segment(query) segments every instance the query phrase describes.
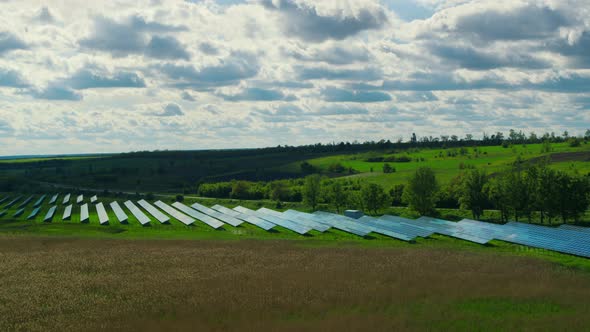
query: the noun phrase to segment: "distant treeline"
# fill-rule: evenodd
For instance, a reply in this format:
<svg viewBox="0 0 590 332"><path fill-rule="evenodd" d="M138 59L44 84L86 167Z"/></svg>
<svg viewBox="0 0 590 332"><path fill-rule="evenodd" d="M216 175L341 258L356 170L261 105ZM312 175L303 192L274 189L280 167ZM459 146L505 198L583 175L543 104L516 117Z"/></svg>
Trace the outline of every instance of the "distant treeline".
<svg viewBox="0 0 590 332"><path fill-rule="evenodd" d="M396 185L387 193L380 184L369 183L356 179L332 179L315 174L299 179L264 182L235 181L215 183L203 183L199 185L198 192L201 196L220 198L249 199L255 200L264 199L276 200L279 207L281 201L298 202L306 202L314 210L319 203L330 204L337 210L344 208L355 208L374 213L389 206L408 206L422 215L436 215L436 208L460 208L472 211L474 219L479 219L486 209L500 210L502 221L527 219L550 223L557 218L565 223L569 220L578 221L588 208L590 201L590 176L572 175L548 167L545 161L534 164L523 162L519 157L511 168L500 174L489 175L477 169L466 169L444 187L440 186L432 169L425 167L418 168L407 184Z"/></svg>

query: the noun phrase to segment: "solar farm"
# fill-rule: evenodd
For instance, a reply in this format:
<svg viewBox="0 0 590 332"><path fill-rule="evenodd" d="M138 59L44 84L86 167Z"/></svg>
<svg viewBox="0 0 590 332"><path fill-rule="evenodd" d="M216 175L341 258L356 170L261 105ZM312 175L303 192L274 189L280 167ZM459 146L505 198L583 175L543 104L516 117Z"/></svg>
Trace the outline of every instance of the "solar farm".
<svg viewBox="0 0 590 332"><path fill-rule="evenodd" d="M457 222L428 217L411 219L388 215L377 217L365 216L355 219L341 215L322 211L307 213L294 210L278 211L263 207L255 210L240 206L230 208L217 204L210 207L197 203L186 205L180 202L168 203L158 200L152 203L142 199L136 201L128 200L119 202L114 200L105 205L97 195L87 198L82 195L69 194L19 195L10 195L0 198L0 218L10 218L23 221L40 219L44 223L76 222L88 223L93 215L101 226L116 224L125 225L132 223L143 226L179 224L188 227L200 226L213 230L238 230L246 225L271 234L286 233L309 237L336 232L368 240L377 235L394 240L413 242L420 238L428 238L434 235L441 235L481 245L488 245L492 241L501 241L513 244L583 257L590 258L590 232L588 228L569 225L551 227L515 222L496 224L466 219ZM50 196L48 204L42 204ZM75 203L69 201L75 196Z"/></svg>

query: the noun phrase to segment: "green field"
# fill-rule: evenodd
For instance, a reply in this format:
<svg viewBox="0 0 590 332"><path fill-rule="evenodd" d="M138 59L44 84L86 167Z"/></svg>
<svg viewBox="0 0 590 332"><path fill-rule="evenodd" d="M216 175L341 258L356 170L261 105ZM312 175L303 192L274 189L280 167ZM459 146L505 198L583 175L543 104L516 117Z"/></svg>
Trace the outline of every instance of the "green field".
<svg viewBox="0 0 590 332"><path fill-rule="evenodd" d="M586 144L579 147L572 148L566 143L552 144L552 152L541 153L542 144L518 145L506 148L499 146L477 147L477 156L472 147L467 149L466 155L449 156L445 154L452 149L421 149L417 151L403 151L399 153L387 154L372 152L357 154L331 156L307 160L309 163L323 170L327 170L330 165L338 163L347 168L351 168L361 173L347 176L345 178L361 178L367 181L380 184L388 188L396 184L404 184L412 173L419 167L424 166L432 168L435 172L439 181L443 184L448 183L464 169L471 166L484 170L489 174L501 172L508 168L518 157L527 160L555 155L563 156L550 162L550 167L570 172L577 172L581 174L590 174L590 145ZM413 161L407 162L388 162L396 169L396 173L384 174L382 170L385 162L367 162L365 159L376 156L408 156ZM299 165L291 163L287 169L295 170ZM566 155L579 152L586 153L582 155Z"/></svg>

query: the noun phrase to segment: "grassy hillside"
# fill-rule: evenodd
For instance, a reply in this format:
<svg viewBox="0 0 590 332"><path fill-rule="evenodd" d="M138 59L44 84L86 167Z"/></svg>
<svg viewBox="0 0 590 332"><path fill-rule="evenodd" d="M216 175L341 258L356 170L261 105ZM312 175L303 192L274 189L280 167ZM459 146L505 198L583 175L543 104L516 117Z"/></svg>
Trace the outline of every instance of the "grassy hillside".
<svg viewBox="0 0 590 332"><path fill-rule="evenodd" d="M475 167L486 170L490 174L502 171L519 157L534 162L544 157L551 157L551 167L581 174L590 174L590 144L584 143L578 147L570 147L568 143L553 143L548 151L543 151L542 144L517 145L506 147L498 146L474 147L387 149L350 153L324 152L297 150L252 150L153 152L146 152L87 158L3 160L0 164L0 178L17 177L19 185L25 180L63 184L84 188L108 189L114 191L195 192L197 183L238 180L264 181L305 176L300 165L307 160L318 172L333 177L359 178L366 181L379 183L387 188L399 183L405 183L409 175L418 167L425 166L433 168L440 182L445 184L466 168ZM388 163L395 169L395 173L383 174L383 160L394 159ZM343 171L335 172L333 165L341 166Z"/></svg>

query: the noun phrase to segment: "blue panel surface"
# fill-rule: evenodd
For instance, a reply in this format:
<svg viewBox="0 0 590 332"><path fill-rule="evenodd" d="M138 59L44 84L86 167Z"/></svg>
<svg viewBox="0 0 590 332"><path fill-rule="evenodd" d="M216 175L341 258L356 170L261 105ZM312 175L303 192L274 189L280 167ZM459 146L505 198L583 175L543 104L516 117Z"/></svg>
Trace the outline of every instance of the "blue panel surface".
<svg viewBox="0 0 590 332"><path fill-rule="evenodd" d="M217 219L211 217L193 209L193 208L187 206L179 202L175 202L171 205L186 214L202 222L215 229L218 229L225 225L224 223Z"/></svg>
<svg viewBox="0 0 590 332"><path fill-rule="evenodd" d="M194 203L191 207L196 210L215 218L220 220L235 227L237 227L243 223L243 220L238 219L232 216L227 215L216 210L205 206L198 203Z"/></svg>
<svg viewBox="0 0 590 332"><path fill-rule="evenodd" d="M43 220L45 222L51 222L55 213L57 206L52 206L48 211Z"/></svg>
<svg viewBox="0 0 590 332"><path fill-rule="evenodd" d="M154 203L156 206L164 211L187 226L192 224L196 221L194 219L182 213L165 203L159 200Z"/></svg>
<svg viewBox="0 0 590 332"><path fill-rule="evenodd" d="M259 218L255 216L244 214L228 208L220 205L215 205L211 208L222 213L229 216L242 220L258 227L268 231L272 229L276 226L275 224L263 219Z"/></svg>

